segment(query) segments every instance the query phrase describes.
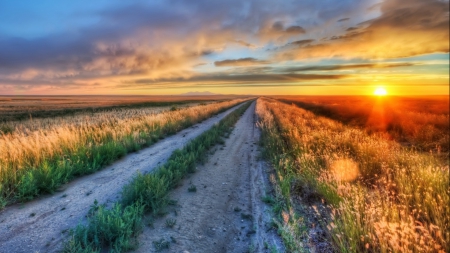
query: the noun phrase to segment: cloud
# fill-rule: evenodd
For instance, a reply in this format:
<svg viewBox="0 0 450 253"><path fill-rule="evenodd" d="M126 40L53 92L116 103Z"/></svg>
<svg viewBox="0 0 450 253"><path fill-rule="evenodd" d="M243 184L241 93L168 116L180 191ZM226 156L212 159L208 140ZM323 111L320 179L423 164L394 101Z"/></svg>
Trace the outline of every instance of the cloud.
<svg viewBox="0 0 450 253"><path fill-rule="evenodd" d="M348 75L333 75L311 74L237 74L218 73L214 74L210 74L198 75L187 78L172 78L150 79L142 79L135 82L137 84L157 85L160 84L173 84L194 83L198 84L205 83L211 84L232 83L236 84L243 83L251 83L255 84L262 83L273 83L286 82L290 83L317 80L332 80L345 78Z"/></svg>
<svg viewBox="0 0 450 253"><path fill-rule="evenodd" d="M268 61L260 60L253 58L248 57L250 58L231 59L219 61L215 61L214 64L216 67L233 66L246 66L257 65L266 64L270 63Z"/></svg>
<svg viewBox="0 0 450 253"><path fill-rule="evenodd" d="M274 22L272 26L272 32L284 33L293 34L303 34L306 32L305 29L300 26L296 25L293 25L285 28L285 26L283 22L279 21L275 22Z"/></svg>
<svg viewBox="0 0 450 253"><path fill-rule="evenodd" d="M45 19L35 28L43 33L38 36L20 36L8 34L0 24L0 84L16 85L25 89L33 86L70 87L114 87L123 82L132 84L136 80L156 80L161 86L165 82L201 83L210 82L250 82L251 77L256 82L282 82L286 80L315 80L320 77L329 80L343 78L343 76L315 75L300 75L292 72L392 67L401 66L360 64L337 66L309 66L288 69L275 65L289 61L336 58L351 59L355 58L375 60L449 51L448 1L430 0L386 0L377 5L375 0L347 0L336 2L309 0L297 1L251 0L247 1L225 0L166 0L168 1L132 2L113 1L99 9L92 9L88 6L79 9L87 8L83 15L93 22L79 22L64 29L45 32ZM199 68L204 62L210 62L211 58L224 60L213 62L216 67L229 67L226 72L216 69L209 69L212 64ZM0 16L0 23L10 26L8 30L20 34L23 30L14 27L16 22L3 22ZM251 57L234 59L237 53ZM72 20L68 17L63 23L72 24ZM217 71L212 74L205 74L200 71ZM267 66L251 66L269 64L274 68Z"/></svg>
<svg viewBox="0 0 450 253"><path fill-rule="evenodd" d="M258 32L257 36L262 39L267 40L283 41L296 36L301 35L306 33L306 31L302 26L294 24L288 25L284 24L286 23L282 21L276 21L272 23L269 22L271 21L267 21Z"/></svg>
<svg viewBox="0 0 450 253"><path fill-rule="evenodd" d="M353 31L358 29L358 27L350 27L345 30L347 31Z"/></svg>
<svg viewBox="0 0 450 253"><path fill-rule="evenodd" d="M342 22L350 20L350 18L343 18L341 19L340 19L336 22Z"/></svg>
<svg viewBox="0 0 450 253"><path fill-rule="evenodd" d="M245 47L252 48L257 48L257 46L250 43L246 42L242 40L235 40L232 42L234 42Z"/></svg>
<svg viewBox="0 0 450 253"><path fill-rule="evenodd" d="M380 59L406 57L438 52L449 53L449 17L448 13L449 5L449 1L431 0L411 0L407 1L397 0L387 0L378 5L382 14L378 17L363 23L358 27L352 26L348 27L346 32L330 36L324 41L299 48L284 48L277 56L277 60L290 60L312 58L330 58L334 57L349 58Z"/></svg>
<svg viewBox="0 0 450 253"><path fill-rule="evenodd" d="M286 34L287 33L296 34L302 34L306 33L305 29L300 26L291 26L285 29Z"/></svg>
<svg viewBox="0 0 450 253"><path fill-rule="evenodd" d="M328 71L345 70L368 69L383 69L403 67L410 67L415 66L422 65L422 63L410 62L390 62L386 63L366 63L352 64L330 65L317 65L297 66L283 67L275 66L253 67L254 66L246 67L241 67L232 69L222 74L250 74L254 75L269 74L298 74L298 72L315 72Z"/></svg>
<svg viewBox="0 0 450 253"><path fill-rule="evenodd" d="M283 46L284 47L291 47L289 46L298 47L302 47L310 44L316 40L313 39L302 39L304 40L299 40L291 42Z"/></svg>
<svg viewBox="0 0 450 253"><path fill-rule="evenodd" d="M132 4L124 7L108 9L97 13L100 22L88 27L81 27L76 30L29 39L0 36L0 77L22 77L24 73L30 70L34 70L42 73L36 77L47 78L58 78L62 76L69 76L73 78L102 77L113 75L124 75L147 74L155 77L166 72L190 67L201 61L202 56L222 51L227 41L234 40L235 33L215 28L216 21L212 20L205 25L199 20L191 20L191 13L179 8L168 8L168 6L147 6L140 4ZM190 27L183 26L190 23Z"/></svg>
<svg viewBox="0 0 450 253"><path fill-rule="evenodd" d="M293 67L279 68L276 72L286 72L291 73L309 71L327 71L342 70L365 69L381 69L386 68L407 67L419 65L417 63L407 62L403 62L401 63L370 63L354 64L332 65L317 65L309 66Z"/></svg>
<svg viewBox="0 0 450 253"><path fill-rule="evenodd" d="M143 73L154 75L161 70L181 68L194 65L206 52L221 52L230 41L249 47L254 48L253 44L245 42L249 39L265 41L281 38L286 39L303 34L307 31L300 23L311 25L313 21L299 20L299 16L314 12L322 16L327 16L321 11L336 12L336 16L344 10L354 8L354 0L339 5L332 5L322 8L316 1L310 0L295 4L289 3L279 3L274 6L271 0L245 2L234 0L213 2L205 0L192 1L180 0L173 0L166 2L140 3L132 2L116 6L112 5L89 14L97 21L87 26L71 27L71 29L30 39L23 39L0 34L0 66L5 72L0 71L0 75L19 75L24 71L35 70L45 73L48 78L52 72L55 77L65 75L85 77L95 75L101 76ZM315 20L316 23L325 21Z"/></svg>

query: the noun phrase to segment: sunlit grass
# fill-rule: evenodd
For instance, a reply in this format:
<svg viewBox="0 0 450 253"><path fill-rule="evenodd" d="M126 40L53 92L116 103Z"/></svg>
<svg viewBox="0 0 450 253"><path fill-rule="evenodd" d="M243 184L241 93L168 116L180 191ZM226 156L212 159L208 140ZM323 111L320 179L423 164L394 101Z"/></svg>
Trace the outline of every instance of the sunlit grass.
<svg viewBox="0 0 450 253"><path fill-rule="evenodd" d="M295 96L280 97L280 100L288 104L294 104L304 109L312 111L318 115L327 117L341 122L347 125L358 127L367 131L368 133L381 135L386 139L395 140L403 145L417 149L421 151L430 152L446 157L448 156L450 139L449 136L449 102L448 98L440 97L411 97L413 98L393 97L337 96L336 97L316 96L309 97Z"/></svg>
<svg viewBox="0 0 450 253"><path fill-rule="evenodd" d="M135 111L124 111L115 117L99 116L99 120L92 120L88 117L85 121L78 119L74 121L68 120L62 124L58 123L52 126L31 131L15 131L10 134L0 136L0 208L9 202L29 200L40 194L54 191L62 184L77 176L92 173L130 152L138 150L155 142L164 137L175 133L243 101L242 99L197 106L188 108L157 113L139 113Z"/></svg>
<svg viewBox="0 0 450 253"><path fill-rule="evenodd" d="M277 169L278 177L276 181L288 203L295 203L294 199L300 196L304 205L313 205L324 200L330 210L327 214L322 211L317 212L334 245L339 252L437 252L441 250L448 251L450 239L449 224L450 217L449 196L449 168L446 163L428 154L423 154L406 149L395 142L376 136L370 136L365 131L343 125L335 121L324 118L297 107L266 99L258 99L257 110L263 132L263 142L268 156Z"/></svg>

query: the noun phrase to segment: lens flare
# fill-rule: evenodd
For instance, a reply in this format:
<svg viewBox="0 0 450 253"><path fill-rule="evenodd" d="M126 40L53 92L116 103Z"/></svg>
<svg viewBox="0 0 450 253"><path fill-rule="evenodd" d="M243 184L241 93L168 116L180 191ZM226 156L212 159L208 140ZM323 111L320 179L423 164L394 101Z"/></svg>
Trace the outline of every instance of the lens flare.
<svg viewBox="0 0 450 253"><path fill-rule="evenodd" d="M359 175L359 168L357 163L351 159L345 158L347 159L339 159L331 163L330 167L331 171L334 175L336 180L342 182L349 182L355 180Z"/></svg>

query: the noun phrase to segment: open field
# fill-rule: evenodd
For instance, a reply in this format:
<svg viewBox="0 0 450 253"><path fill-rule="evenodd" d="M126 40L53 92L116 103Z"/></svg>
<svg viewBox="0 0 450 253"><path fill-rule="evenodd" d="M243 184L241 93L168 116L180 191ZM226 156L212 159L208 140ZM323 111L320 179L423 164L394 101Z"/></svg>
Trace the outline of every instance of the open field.
<svg viewBox="0 0 450 253"><path fill-rule="evenodd" d="M0 0L0 253L450 253L450 0L402 0L200 1L26 1Z"/></svg>
<svg viewBox="0 0 450 253"><path fill-rule="evenodd" d="M318 115L330 118L338 121L346 125L359 127L365 129L370 133L377 133L383 135L385 138L394 140L405 146L412 146L419 150L428 152L431 151L435 153L442 152L448 153L450 144L449 139L449 96L406 97L345 96L277 96L274 98L289 104L293 103L302 108L313 112Z"/></svg>
<svg viewBox="0 0 450 253"><path fill-rule="evenodd" d="M108 167L94 174L79 178L66 185L53 196L45 196L39 199L20 205L7 206L0 214L0 252L59 252L64 245L64 241L68 241L70 229L74 228L81 222L86 223L86 216L94 203L98 199L98 206L110 207L122 197L122 188L140 173L144 175L154 175L146 173L154 171L163 164L169 164L174 162L167 162L171 157L175 158L174 152L179 155L186 153L179 151L198 137L201 141L197 140L195 146L202 147L205 138L202 134L230 114L235 111L235 107L191 127L183 130L172 136L168 137L141 151L130 155ZM206 149L203 145L204 152L199 152L193 156L195 160L186 160L189 166L195 165L197 159L201 159L200 155L205 155ZM219 132L217 127L211 132L223 133L211 139L211 134L207 135L210 141L222 136L225 130L229 131L227 127L221 127ZM154 187L162 184L157 184L149 187ZM166 203L163 199L160 203ZM187 154L192 155L189 151Z"/></svg>
<svg viewBox="0 0 450 253"><path fill-rule="evenodd" d="M0 252L60 252L62 248L66 252L124 252L130 250L140 252L234 252L284 252L282 242L272 227L269 207L261 199L270 188L266 173L267 165L261 160L257 146L259 132L256 126L255 101L240 105L163 140L95 174L78 179L69 184L55 196L47 196L24 205L7 207L0 215ZM168 195L172 188L176 189Z"/></svg>
<svg viewBox="0 0 450 253"><path fill-rule="evenodd" d="M450 237L449 161L418 148L411 148L392 136L388 129L375 129L371 119L362 124L364 118L350 109L335 112L318 110L314 103L277 97L284 102L272 98L238 99L146 108L122 108L70 116L22 121L23 125L0 137L1 194L0 227L0 252L185 252L448 252ZM421 107L402 100L403 106L416 116L424 113ZM426 109L429 114L448 117L448 112L438 106ZM377 100L359 100L366 107ZM330 98L321 102L328 105ZM339 98L343 104L348 98Z"/></svg>
<svg viewBox="0 0 450 253"><path fill-rule="evenodd" d="M378 136L368 135L367 132L314 114L301 108L269 99L260 99L256 110L261 122L263 133L262 140L266 156L276 168L275 186L278 190L275 201L279 224L286 246L291 252L301 251L306 247L321 252L447 252L450 248L450 215L449 168L448 163L428 154L406 149L397 143ZM326 233L325 239L319 234Z"/></svg>
<svg viewBox="0 0 450 253"><path fill-rule="evenodd" d="M165 136L173 134L184 128L190 126L243 101L241 98L230 101L199 105L177 110L170 110L156 114L146 109L141 111L131 110L123 110L119 113L97 115L95 120L89 117L63 119L62 122L50 122L50 126L35 130L24 129L0 136L0 207L5 206L8 202L23 201L31 199L43 193L50 193L57 189L60 185L69 181L76 176L92 173L130 152L138 150L155 142Z"/></svg>
<svg viewBox="0 0 450 253"><path fill-rule="evenodd" d="M82 113L90 113L106 111L114 109L129 108L141 108L150 107L173 106L181 105L189 103L200 103L210 101L219 101L235 99L240 96L229 96L225 95L209 96L105 96L97 96L93 95L89 96L0 96L0 123L16 120L23 120L33 118L42 118L71 115Z"/></svg>

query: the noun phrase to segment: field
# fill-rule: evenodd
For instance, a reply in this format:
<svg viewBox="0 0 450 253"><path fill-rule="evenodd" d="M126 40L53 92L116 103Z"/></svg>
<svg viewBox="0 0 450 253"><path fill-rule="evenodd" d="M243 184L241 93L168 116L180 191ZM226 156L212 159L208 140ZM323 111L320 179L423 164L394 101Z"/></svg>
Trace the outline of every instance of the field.
<svg viewBox="0 0 450 253"><path fill-rule="evenodd" d="M382 135L369 135L366 128L357 128L320 116L296 106L269 99L262 99L258 105L257 112L260 118L263 131L263 144L266 148L266 157L277 167L273 180L278 188L275 203L279 203L275 209L281 221L279 225L286 239L287 245L292 251L299 251L311 238L329 242L318 251L359 252L449 252L450 229L449 188L449 169L448 162L426 153L419 152L406 148ZM315 238L311 228L312 223L321 228L326 234L326 238ZM347 120L352 120L348 115L356 111L348 109L342 113L347 116ZM302 102L300 107L306 107L307 103ZM331 115L338 118L345 117L340 115ZM356 122L362 118L355 117ZM406 127L414 127L412 123Z"/></svg>
<svg viewBox="0 0 450 253"><path fill-rule="evenodd" d="M450 207L448 147L448 98L438 97L405 98L395 97L308 97L304 96L250 97L207 97L152 100L148 97L124 97L102 100L81 96L82 105L77 106L75 97L69 99L70 112L58 109L58 114L47 114L45 107L56 108L60 100L34 105L36 117L13 118L26 112L15 109L5 114L12 117L2 123L5 129L0 136L0 252L216 252L450 252Z"/></svg>
<svg viewBox="0 0 450 253"><path fill-rule="evenodd" d="M97 170L130 152L138 150L153 143L167 135L173 134L182 129L204 119L241 101L240 99L223 102L218 101L208 105L204 102L199 105L179 109L175 106L181 102L172 101L171 107L156 107L136 109L116 109L91 113L86 112L54 118L31 119L23 121L8 122L11 131L0 135L0 207L4 207L9 202L29 200L40 194L52 192L64 183L79 175L89 174Z"/></svg>
<svg viewBox="0 0 450 253"><path fill-rule="evenodd" d="M236 96L142 96L97 96L93 95L89 96L0 96L0 123L18 120L73 115L79 113L91 113L113 109L128 108L142 108L166 106L173 106L191 103L199 103L209 101L216 101L232 99L238 97Z"/></svg>
<svg viewBox="0 0 450 253"><path fill-rule="evenodd" d="M365 129L369 133L377 133L382 135L387 139L395 140L405 146L413 147L421 151L430 152L444 152L447 158L450 144L448 131L449 127L449 100L447 96L409 97L401 97L349 96L280 96L276 98L288 104L292 103L304 109L309 110L318 115L330 118L349 126Z"/></svg>

